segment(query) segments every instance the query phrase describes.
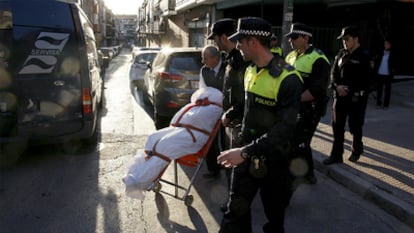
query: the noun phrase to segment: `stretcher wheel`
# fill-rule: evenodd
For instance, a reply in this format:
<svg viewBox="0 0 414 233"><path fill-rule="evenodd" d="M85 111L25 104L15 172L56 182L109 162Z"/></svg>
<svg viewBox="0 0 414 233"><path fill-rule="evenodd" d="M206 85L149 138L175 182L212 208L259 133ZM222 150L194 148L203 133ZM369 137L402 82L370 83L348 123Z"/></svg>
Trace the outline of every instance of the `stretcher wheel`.
<svg viewBox="0 0 414 233"><path fill-rule="evenodd" d="M156 182L154 185L154 187L152 189L154 192L159 193L162 187L161 183L160 182Z"/></svg>
<svg viewBox="0 0 414 233"><path fill-rule="evenodd" d="M192 195L187 195L189 196L185 196L184 199L184 204L187 206L191 206L192 202L193 204L194 198Z"/></svg>

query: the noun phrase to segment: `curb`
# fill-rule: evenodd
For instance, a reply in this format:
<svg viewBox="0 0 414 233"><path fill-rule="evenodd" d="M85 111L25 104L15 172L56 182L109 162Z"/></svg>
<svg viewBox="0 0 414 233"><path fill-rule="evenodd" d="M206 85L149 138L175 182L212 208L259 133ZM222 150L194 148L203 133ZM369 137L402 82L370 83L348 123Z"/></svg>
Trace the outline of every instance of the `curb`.
<svg viewBox="0 0 414 233"><path fill-rule="evenodd" d="M313 154L315 169L319 172L324 174L345 187L359 195L364 199L376 205L395 217L412 228L414 228L414 206L393 196L376 186L366 181L360 177L351 173L345 168L344 164L335 164L327 166L322 163L326 156L314 151Z"/></svg>

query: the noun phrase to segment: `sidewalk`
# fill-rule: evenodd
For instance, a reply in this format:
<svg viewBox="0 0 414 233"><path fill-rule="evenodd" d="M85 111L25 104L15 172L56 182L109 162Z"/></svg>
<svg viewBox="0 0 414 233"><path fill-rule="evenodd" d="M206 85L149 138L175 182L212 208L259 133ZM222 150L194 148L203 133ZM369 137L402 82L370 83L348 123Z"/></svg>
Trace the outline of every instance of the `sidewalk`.
<svg viewBox="0 0 414 233"><path fill-rule="evenodd" d="M366 200L372 202L414 229L414 103L414 80L393 83L390 108L388 110L376 109L374 97L369 100L364 128L364 142L365 152L357 163L348 162L352 139L348 131L345 136L345 144L344 163L326 166L322 162L330 153L332 142L332 131L330 123L331 116L329 111L321 121L312 143L316 171L323 173L342 185L360 195Z"/></svg>

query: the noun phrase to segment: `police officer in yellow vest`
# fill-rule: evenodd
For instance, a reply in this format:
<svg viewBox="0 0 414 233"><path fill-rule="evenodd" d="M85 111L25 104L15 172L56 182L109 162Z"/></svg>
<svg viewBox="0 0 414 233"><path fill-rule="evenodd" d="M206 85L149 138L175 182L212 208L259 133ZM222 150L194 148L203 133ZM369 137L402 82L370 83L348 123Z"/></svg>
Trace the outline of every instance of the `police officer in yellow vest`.
<svg viewBox="0 0 414 233"><path fill-rule="evenodd" d="M242 146L238 148L233 148L222 152L218 158L218 162L228 168L232 168L229 197L226 211L222 220L220 233L252 233L251 220L251 204L256 194L259 190L265 214L268 221L263 227L265 233L284 233L284 222L285 210L289 203L292 194L291 181L288 165L290 154L293 148L294 133L296 125L296 117L300 108L300 98L302 91L302 81L298 72L278 56L270 52L269 45L271 33L271 25L263 19L253 17L239 18L237 32L228 39L238 42L237 48L242 51L243 59L251 61L252 65L247 67L244 78L245 98L244 116L242 121L241 138Z"/></svg>
<svg viewBox="0 0 414 233"><path fill-rule="evenodd" d="M291 172L298 178L295 180L298 184L303 182L311 184L315 184L317 180L314 174L314 166L312 157L311 140L313 136L321 117L325 114L328 97L329 76L330 72L330 62L321 50L313 47L311 43L312 35L310 27L301 23L292 24L290 32L286 34L293 50L285 57L286 62L295 67L300 73L304 82L301 100L301 108L298 117L298 123L296 137L296 143L297 147L291 162ZM305 169L300 165L306 163Z"/></svg>
<svg viewBox="0 0 414 233"><path fill-rule="evenodd" d="M270 44L270 51L273 53L277 54L281 57L283 57L283 53L281 48L278 44L278 40L276 35L272 34Z"/></svg>

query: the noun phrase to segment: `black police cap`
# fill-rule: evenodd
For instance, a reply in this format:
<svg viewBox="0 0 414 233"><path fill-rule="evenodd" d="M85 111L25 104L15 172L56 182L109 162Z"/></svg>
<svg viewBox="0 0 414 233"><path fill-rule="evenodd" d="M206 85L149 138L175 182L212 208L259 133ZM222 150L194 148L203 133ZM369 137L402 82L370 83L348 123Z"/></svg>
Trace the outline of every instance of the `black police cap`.
<svg viewBox="0 0 414 233"><path fill-rule="evenodd" d="M238 23L237 32L230 36L228 40L235 42L241 38L247 36L251 36L270 37L272 34L271 28L271 24L265 20L261 18L255 17L246 17L238 19Z"/></svg>
<svg viewBox="0 0 414 233"><path fill-rule="evenodd" d="M341 34L337 37L337 39L341 39L346 36L355 37L359 37L359 33L358 29L354 26L349 26L342 28Z"/></svg>
<svg viewBox="0 0 414 233"><path fill-rule="evenodd" d="M208 37L208 39L214 39L215 34L216 35L220 35L225 34L228 36L229 36L236 32L236 21L233 19L228 18L224 18L217 21L212 25L211 32Z"/></svg>
<svg viewBox="0 0 414 233"><path fill-rule="evenodd" d="M294 23L291 25L290 32L285 35L285 36L290 38L291 37L296 37L299 35L303 35L307 36L312 37L312 35L311 28L308 26L302 23Z"/></svg>

